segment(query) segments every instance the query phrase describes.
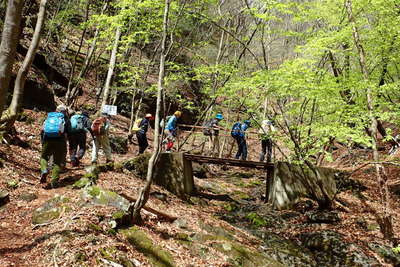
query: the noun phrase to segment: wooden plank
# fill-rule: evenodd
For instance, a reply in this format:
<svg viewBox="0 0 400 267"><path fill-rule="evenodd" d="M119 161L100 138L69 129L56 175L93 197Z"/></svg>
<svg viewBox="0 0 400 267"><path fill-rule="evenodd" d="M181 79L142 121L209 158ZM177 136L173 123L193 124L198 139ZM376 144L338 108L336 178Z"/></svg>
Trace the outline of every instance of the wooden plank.
<svg viewBox="0 0 400 267"><path fill-rule="evenodd" d="M184 157L189 160L192 161L200 163L205 163L222 165L226 165L242 167L247 167L261 169L273 168L274 164L273 163L269 163L254 161L247 161L235 159L217 158L206 156L190 154L184 154Z"/></svg>

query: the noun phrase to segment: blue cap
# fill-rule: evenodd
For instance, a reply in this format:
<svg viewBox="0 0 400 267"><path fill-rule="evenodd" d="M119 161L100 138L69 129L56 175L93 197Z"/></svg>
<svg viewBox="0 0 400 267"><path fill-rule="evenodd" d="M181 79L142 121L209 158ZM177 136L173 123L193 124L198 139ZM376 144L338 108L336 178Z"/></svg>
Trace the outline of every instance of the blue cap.
<svg viewBox="0 0 400 267"><path fill-rule="evenodd" d="M219 120L222 120L224 118L222 114L218 113L215 118Z"/></svg>

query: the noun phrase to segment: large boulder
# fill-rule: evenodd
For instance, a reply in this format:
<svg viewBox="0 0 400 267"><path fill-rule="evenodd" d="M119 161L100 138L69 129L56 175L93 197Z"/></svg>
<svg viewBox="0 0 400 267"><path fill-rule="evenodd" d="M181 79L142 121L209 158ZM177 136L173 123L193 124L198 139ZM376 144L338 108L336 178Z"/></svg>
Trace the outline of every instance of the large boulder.
<svg viewBox="0 0 400 267"><path fill-rule="evenodd" d="M341 234L331 231L321 231L319 232L306 233L299 236L302 243L307 249L311 250L319 266L334 266L363 267L376 266L377 262L373 259L365 255L356 245L344 242Z"/></svg>
<svg viewBox="0 0 400 267"><path fill-rule="evenodd" d="M45 203L40 207L33 212L32 217L32 224L36 225L39 224L44 224L56 219L60 217L60 215L67 211L69 211L71 208L67 205L70 200L69 198L62 196L57 196Z"/></svg>
<svg viewBox="0 0 400 267"><path fill-rule="evenodd" d="M268 180L268 201L275 209L286 209L290 208L302 197L306 197L314 200L319 203L320 207L328 204L332 200L336 193L336 189L335 176L339 171L333 169L311 166L291 164L286 162L279 162L274 165L274 171L271 179Z"/></svg>

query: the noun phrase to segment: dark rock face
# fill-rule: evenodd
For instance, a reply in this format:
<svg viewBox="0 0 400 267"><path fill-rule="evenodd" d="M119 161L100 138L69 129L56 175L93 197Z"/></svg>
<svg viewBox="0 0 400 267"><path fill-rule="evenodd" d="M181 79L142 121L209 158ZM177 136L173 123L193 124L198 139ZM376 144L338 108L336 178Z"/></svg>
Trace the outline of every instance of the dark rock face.
<svg viewBox="0 0 400 267"><path fill-rule="evenodd" d="M110 142L111 148L114 153L121 154L126 154L128 151L128 138L116 136L110 136Z"/></svg>
<svg viewBox="0 0 400 267"><path fill-rule="evenodd" d="M300 235L300 239L303 245L313 253L316 260L319 266L370 266L377 264L374 260L369 258L354 245L346 243L342 240L342 236L338 233L331 231L322 231L320 232L316 232L308 233Z"/></svg>

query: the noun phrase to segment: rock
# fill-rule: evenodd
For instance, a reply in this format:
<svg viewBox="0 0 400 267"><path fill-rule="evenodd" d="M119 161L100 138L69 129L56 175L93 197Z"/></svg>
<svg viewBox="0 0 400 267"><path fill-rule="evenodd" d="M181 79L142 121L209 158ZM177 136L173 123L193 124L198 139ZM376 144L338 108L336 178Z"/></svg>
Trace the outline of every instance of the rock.
<svg viewBox="0 0 400 267"><path fill-rule="evenodd" d="M150 195L162 201L166 201L167 199L167 194L159 192L151 192Z"/></svg>
<svg viewBox="0 0 400 267"><path fill-rule="evenodd" d="M114 136L110 136L110 142L111 148L114 153L121 154L126 154L128 151L128 138L126 137Z"/></svg>
<svg viewBox="0 0 400 267"><path fill-rule="evenodd" d="M130 202L116 193L108 190L101 189L100 187L96 186L90 186L85 188L84 188L82 192L82 197L84 200L88 200L92 202L94 204L98 204L103 205L112 206L119 209L123 211L128 211L130 204Z"/></svg>
<svg viewBox="0 0 400 267"><path fill-rule="evenodd" d="M0 190L0 207L8 203L10 200L9 196L9 192L4 190Z"/></svg>
<svg viewBox="0 0 400 267"><path fill-rule="evenodd" d="M274 171L271 179L268 180L268 202L276 209L288 209L292 207L296 201L302 197L306 197L314 200L318 202L320 208L326 208L331 202L336 193L335 176L339 171L333 169L311 166L291 164L284 162L279 162L274 165Z"/></svg>
<svg viewBox="0 0 400 267"><path fill-rule="evenodd" d="M270 256L277 261L281 263L285 266L317 266L316 262L311 251L302 247L298 245L293 241L283 238L273 233L264 233L262 238L263 242L261 248L263 252Z"/></svg>
<svg viewBox="0 0 400 267"><path fill-rule="evenodd" d="M319 265L328 266L370 266L378 263L375 260L366 256L357 246L350 244L344 242L341 235L332 231L323 231L317 232L307 233L300 235L300 239L305 247L312 251L316 260Z"/></svg>
<svg viewBox="0 0 400 267"><path fill-rule="evenodd" d="M341 192L349 190L353 191L357 191L359 192L363 191L367 189L367 187L365 186L359 181L349 178L349 174L344 172L336 172L334 176L335 179L338 192Z"/></svg>
<svg viewBox="0 0 400 267"><path fill-rule="evenodd" d="M179 218L173 222L173 226L174 225L179 228L184 229L188 229L188 225L187 221L181 218Z"/></svg>
<svg viewBox="0 0 400 267"><path fill-rule="evenodd" d="M308 212L306 215L309 223L336 223L340 221L339 215L338 212L334 211L318 211L316 212Z"/></svg>
<svg viewBox="0 0 400 267"><path fill-rule="evenodd" d="M222 186L217 183L211 182L205 182L201 184L201 187L205 190L211 192L215 194L225 194L226 192Z"/></svg>
<svg viewBox="0 0 400 267"><path fill-rule="evenodd" d="M65 204L69 202L69 199L63 196L56 196L56 197L48 201L43 205L34 211L32 215L32 224L36 225L37 224L42 224L47 223L53 220L58 218L60 215L66 211L70 210L70 207Z"/></svg>
<svg viewBox="0 0 400 267"><path fill-rule="evenodd" d="M132 159L126 160L128 161L123 162L123 167L127 170L135 173L140 178L145 178L147 173L148 166L148 162L152 154L148 153L144 153L139 155Z"/></svg>
<svg viewBox="0 0 400 267"><path fill-rule="evenodd" d="M236 242L230 241L226 241L224 242L214 242L210 245L215 249L226 255L229 263L235 266L277 266L275 267L282 266L286 265L281 264L277 261L266 255L261 253L252 251L246 247Z"/></svg>
<svg viewBox="0 0 400 267"><path fill-rule="evenodd" d="M368 246L386 260L384 261L391 264L393 264L393 266L400 266L400 253L394 253L394 252L391 247L383 245L376 243L368 244L370 245Z"/></svg>
<svg viewBox="0 0 400 267"><path fill-rule="evenodd" d="M76 189L78 189L88 186L92 184L92 180L94 179L91 179L86 176L83 177L74 183L72 187Z"/></svg>
<svg viewBox="0 0 400 267"><path fill-rule="evenodd" d="M169 267L176 266L173 258L171 254L163 249L159 246L154 244L153 242L144 231L141 230L137 227L132 227L124 230L120 230L120 232L128 241L132 245L139 251L145 255L149 260L152 264L152 266Z"/></svg>
<svg viewBox="0 0 400 267"><path fill-rule="evenodd" d="M205 166L195 162L193 162L192 165L193 171L193 175L198 178L207 178L207 170Z"/></svg>
<svg viewBox="0 0 400 267"><path fill-rule="evenodd" d="M38 197L35 193L25 192L26 193L21 193L23 194L19 195L19 198L25 201L30 202L38 198Z"/></svg>

